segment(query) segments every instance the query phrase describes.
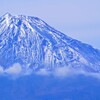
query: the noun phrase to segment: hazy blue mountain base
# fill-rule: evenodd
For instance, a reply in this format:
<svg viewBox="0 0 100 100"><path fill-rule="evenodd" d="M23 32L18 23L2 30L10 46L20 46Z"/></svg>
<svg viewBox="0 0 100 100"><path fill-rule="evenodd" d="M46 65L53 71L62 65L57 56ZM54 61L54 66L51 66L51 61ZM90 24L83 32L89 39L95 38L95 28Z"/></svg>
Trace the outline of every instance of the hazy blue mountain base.
<svg viewBox="0 0 100 100"><path fill-rule="evenodd" d="M82 75L72 76L64 78L59 78L51 76L46 76L32 75L28 75L30 76L25 76L14 79L9 78L7 77L1 76L0 79L0 100L100 100L100 80L95 78Z"/></svg>

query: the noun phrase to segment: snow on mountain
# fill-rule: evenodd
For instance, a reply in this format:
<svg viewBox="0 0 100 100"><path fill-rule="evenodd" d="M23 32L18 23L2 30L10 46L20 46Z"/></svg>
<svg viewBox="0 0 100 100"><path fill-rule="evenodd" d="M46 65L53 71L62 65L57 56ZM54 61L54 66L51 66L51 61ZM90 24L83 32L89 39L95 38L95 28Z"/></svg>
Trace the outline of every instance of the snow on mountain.
<svg viewBox="0 0 100 100"><path fill-rule="evenodd" d="M57 67L65 67L65 66L70 68L70 67L77 70L83 70L89 72L99 72L100 70L100 51L96 49L95 49L91 46L80 42L80 41L73 39L62 33L56 30L50 26L42 20L36 17L26 16L21 15L17 16L12 16L11 14L7 13L1 17L0 18L0 66L3 66L4 69L6 69L13 65L13 64L18 63L21 65L23 70L25 69L26 71L27 69L38 70L44 68L47 70L52 70L56 68Z"/></svg>

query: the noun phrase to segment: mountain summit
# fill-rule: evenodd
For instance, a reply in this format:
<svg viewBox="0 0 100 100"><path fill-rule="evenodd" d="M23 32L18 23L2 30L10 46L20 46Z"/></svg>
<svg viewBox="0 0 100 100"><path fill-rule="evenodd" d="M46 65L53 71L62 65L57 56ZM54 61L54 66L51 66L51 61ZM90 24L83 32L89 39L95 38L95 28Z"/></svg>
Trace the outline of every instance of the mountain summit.
<svg viewBox="0 0 100 100"><path fill-rule="evenodd" d="M8 68L14 64L14 63L18 63L21 64L23 69L27 69L38 70L42 68L44 68L47 70L52 70L57 67L70 67L77 70L83 70L89 72L99 72L100 70L100 51L96 49L95 49L91 46L80 42L80 41L73 39L62 33L56 30L50 26L42 20L36 17L26 16L21 15L17 16L12 16L11 14L7 13L1 17L0 18L0 65L3 66L4 69Z"/></svg>

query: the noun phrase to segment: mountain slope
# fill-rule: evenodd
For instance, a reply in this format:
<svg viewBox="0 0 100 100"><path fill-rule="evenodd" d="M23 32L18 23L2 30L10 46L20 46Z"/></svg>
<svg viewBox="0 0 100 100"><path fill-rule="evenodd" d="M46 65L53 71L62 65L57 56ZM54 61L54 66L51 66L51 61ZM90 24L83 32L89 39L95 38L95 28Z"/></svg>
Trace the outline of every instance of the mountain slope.
<svg viewBox="0 0 100 100"><path fill-rule="evenodd" d="M96 49L95 49L91 46L80 42L80 41L73 39L58 31L51 27L46 23L40 19L36 17L26 16L21 15L17 16L13 16L8 13L7 13L0 18L0 65L4 67L2 68L7 68L11 66L15 63L18 63L22 65L23 69L28 69L37 70L43 68L48 69L46 70L51 70L57 67L64 67L62 66L70 67L75 69L84 70L90 72L99 72L100 68L100 51Z"/></svg>

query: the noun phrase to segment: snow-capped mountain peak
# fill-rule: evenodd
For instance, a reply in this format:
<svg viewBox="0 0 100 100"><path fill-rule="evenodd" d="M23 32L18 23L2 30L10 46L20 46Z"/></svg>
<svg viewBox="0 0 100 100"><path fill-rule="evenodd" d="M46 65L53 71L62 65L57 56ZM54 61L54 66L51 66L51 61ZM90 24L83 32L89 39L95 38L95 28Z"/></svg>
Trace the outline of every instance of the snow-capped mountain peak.
<svg viewBox="0 0 100 100"><path fill-rule="evenodd" d="M11 17L12 17L12 15L8 13L4 14L0 19L0 23L2 21L8 26L9 26Z"/></svg>
<svg viewBox="0 0 100 100"><path fill-rule="evenodd" d="M7 12L8 13L5 13L2 17L6 18L10 18L12 15L11 14Z"/></svg>
<svg viewBox="0 0 100 100"><path fill-rule="evenodd" d="M89 71L99 72L100 68L100 51L96 49L95 50L92 46L82 43L81 42L71 38L64 34L56 30L40 19L36 17L26 16L21 15L17 16L12 16L11 14L7 13L5 15L0 18L0 65L4 67L5 68L7 68L15 63L17 63L21 64L23 69L27 69L38 70L42 68L44 68L47 70L51 70L56 68L57 67L70 67L74 69Z"/></svg>

